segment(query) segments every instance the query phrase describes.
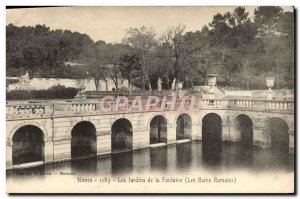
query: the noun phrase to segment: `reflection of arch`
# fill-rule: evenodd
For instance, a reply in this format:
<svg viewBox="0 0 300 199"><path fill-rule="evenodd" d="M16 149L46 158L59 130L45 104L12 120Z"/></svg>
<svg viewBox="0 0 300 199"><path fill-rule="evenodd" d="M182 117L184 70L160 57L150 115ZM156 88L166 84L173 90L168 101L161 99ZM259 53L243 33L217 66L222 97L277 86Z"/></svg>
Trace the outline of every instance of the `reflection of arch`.
<svg viewBox="0 0 300 199"><path fill-rule="evenodd" d="M33 125L26 125L21 127L13 134L12 141L12 159L13 165L26 163L40 161L44 161L44 134L42 130L38 127Z"/></svg>
<svg viewBox="0 0 300 199"><path fill-rule="evenodd" d="M237 116L235 120L235 127L239 134L241 142L241 146L245 148L252 147L253 143L253 124L252 120L249 116L244 114L241 114Z"/></svg>
<svg viewBox="0 0 300 199"><path fill-rule="evenodd" d="M132 149L133 139L133 133L132 126L131 122L127 119L123 118L120 118L114 122L111 129L112 133L111 137L112 141L111 143L112 147L112 152L117 152L126 150L130 150Z"/></svg>
<svg viewBox="0 0 300 199"><path fill-rule="evenodd" d="M150 125L150 144L161 143L167 143L167 122L166 118L160 115L157 115L151 120Z"/></svg>
<svg viewBox="0 0 300 199"><path fill-rule="evenodd" d="M218 147L221 145L222 141L222 118L217 114L213 113L209 113L205 115L202 120L202 133L203 147L206 148L210 149L214 147Z"/></svg>
<svg viewBox="0 0 300 199"><path fill-rule="evenodd" d="M273 118L269 118L266 122L266 132L269 139L270 140L271 140L272 151L276 153L277 154L288 153L289 149L289 136L288 131L289 133L289 128L287 122L281 118L277 117L271 117Z"/></svg>
<svg viewBox="0 0 300 199"><path fill-rule="evenodd" d="M187 139L191 139L191 134L192 122L191 118L188 114L184 113L180 115L179 116L176 121L176 140Z"/></svg>
<svg viewBox="0 0 300 199"><path fill-rule="evenodd" d="M96 156L97 154L96 128L95 127L91 122L87 121L81 121L74 126L71 132L72 137L71 142L71 155L72 159Z"/></svg>

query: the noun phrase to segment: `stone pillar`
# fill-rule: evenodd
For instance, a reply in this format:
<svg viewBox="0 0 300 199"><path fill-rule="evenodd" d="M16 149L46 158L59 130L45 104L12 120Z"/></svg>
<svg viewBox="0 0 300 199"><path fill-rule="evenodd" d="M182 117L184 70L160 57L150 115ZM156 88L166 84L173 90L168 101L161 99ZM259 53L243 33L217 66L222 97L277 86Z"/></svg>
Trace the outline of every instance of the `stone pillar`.
<svg viewBox="0 0 300 199"><path fill-rule="evenodd" d="M290 154L294 154L294 131L289 131L289 152Z"/></svg>
<svg viewBox="0 0 300 199"><path fill-rule="evenodd" d="M271 136L269 136L267 131L263 128L255 127L254 125L253 130L253 144L256 146L263 147L261 148L266 148L271 147Z"/></svg>
<svg viewBox="0 0 300 199"><path fill-rule="evenodd" d="M202 140L202 124L194 123L192 123L191 130L192 134L191 132L191 140Z"/></svg>
<svg viewBox="0 0 300 199"><path fill-rule="evenodd" d="M133 135L133 150L135 149L139 149L146 148L150 146L150 128L143 129L142 128L134 130Z"/></svg>
<svg viewBox="0 0 300 199"><path fill-rule="evenodd" d="M64 137L64 139L54 140L53 143L53 149L54 161L57 162L61 161L70 160L71 158L71 136L67 136L69 137Z"/></svg>
<svg viewBox="0 0 300 199"><path fill-rule="evenodd" d="M167 144L171 144L176 143L176 125L170 124L168 124L167 129Z"/></svg>
<svg viewBox="0 0 300 199"><path fill-rule="evenodd" d="M238 130L237 129L235 125L233 124L232 123L229 127L229 131L228 140L232 142L237 142L241 141L241 132Z"/></svg>
<svg viewBox="0 0 300 199"><path fill-rule="evenodd" d="M97 132L97 155L110 154L111 152L111 131L100 131L102 132Z"/></svg>
<svg viewBox="0 0 300 199"><path fill-rule="evenodd" d="M47 140L44 144L44 151L45 159L45 163L50 163L54 161L54 145L52 140L48 141Z"/></svg>
<svg viewBox="0 0 300 199"><path fill-rule="evenodd" d="M7 145L6 148L6 169L12 169L12 145Z"/></svg>
<svg viewBox="0 0 300 199"><path fill-rule="evenodd" d="M226 141L229 140L230 126L226 125L228 124L223 125L222 123L222 141Z"/></svg>

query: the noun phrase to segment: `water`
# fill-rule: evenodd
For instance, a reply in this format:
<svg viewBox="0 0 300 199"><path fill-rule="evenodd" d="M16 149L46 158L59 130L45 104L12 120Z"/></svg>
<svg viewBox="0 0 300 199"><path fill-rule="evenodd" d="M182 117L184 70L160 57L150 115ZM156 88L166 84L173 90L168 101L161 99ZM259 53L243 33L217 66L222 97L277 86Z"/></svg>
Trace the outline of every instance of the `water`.
<svg viewBox="0 0 300 199"><path fill-rule="evenodd" d="M222 172L244 170L257 173L268 171L277 171L289 173L294 171L294 155L273 153L271 148L265 149L254 147L251 149L243 149L240 144L224 142L221 147L207 150L203 149L201 141L196 141L187 143L177 144L126 152L94 158L84 159L48 165L27 169L7 171L7 179L19 179L46 178L50 174L59 174L60 172L71 173L78 175L95 176L108 176L129 175L134 172L162 172L165 174L177 172L193 171L197 170L217 172Z"/></svg>

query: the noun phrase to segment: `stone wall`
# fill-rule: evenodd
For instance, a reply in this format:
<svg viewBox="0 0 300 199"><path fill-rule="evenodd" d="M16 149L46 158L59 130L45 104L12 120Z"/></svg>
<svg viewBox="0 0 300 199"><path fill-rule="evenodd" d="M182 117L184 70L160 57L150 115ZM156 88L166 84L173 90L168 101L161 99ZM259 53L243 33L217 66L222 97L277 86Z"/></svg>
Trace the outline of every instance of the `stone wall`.
<svg viewBox="0 0 300 199"><path fill-rule="evenodd" d="M240 136L235 123L236 117L240 114L244 114L250 117L253 123L253 144L265 148L270 146L270 136L266 130L265 126L266 122L269 118L276 117L282 118L287 124L289 128L290 144L290 152L294 153L294 115L290 113L284 113L260 111L219 109L213 110L205 109L207 110L181 112L177 111L156 112L154 111L148 112L122 113L81 116L68 116L52 117L40 119L14 120L7 121L7 138L6 142L7 160L7 169L12 169L12 138L14 133L21 127L27 125L34 125L38 127L44 132L45 152L45 163L64 161L71 159L71 133L74 126L78 123L84 121L89 121L95 126L97 138L97 155L111 154L111 128L115 121L119 119L124 118L130 121L132 125L133 135L133 150L138 149L146 148L150 146L150 122L155 116L160 115L164 117L167 121L167 144L172 144L176 143L176 122L178 117L183 113L188 114L191 118L191 140L202 140L202 120L204 116L210 113L214 113L218 115L222 118L222 140L236 142L240 141Z"/></svg>
<svg viewBox="0 0 300 199"><path fill-rule="evenodd" d="M32 78L34 79L30 79L28 83L24 84L20 82L8 85L8 91L15 90L44 90L48 89L53 86L61 85L67 87L71 87L78 88L82 85L86 86L86 91L95 91L96 89L95 84L93 79L88 80L86 79L70 79L50 78ZM108 79L110 80L107 80L108 91L112 91L112 90L115 86L112 80ZM105 91L106 89L106 82L101 80L100 83L99 90L101 91ZM123 85L127 87L128 87L128 81L126 80L120 80L120 87Z"/></svg>

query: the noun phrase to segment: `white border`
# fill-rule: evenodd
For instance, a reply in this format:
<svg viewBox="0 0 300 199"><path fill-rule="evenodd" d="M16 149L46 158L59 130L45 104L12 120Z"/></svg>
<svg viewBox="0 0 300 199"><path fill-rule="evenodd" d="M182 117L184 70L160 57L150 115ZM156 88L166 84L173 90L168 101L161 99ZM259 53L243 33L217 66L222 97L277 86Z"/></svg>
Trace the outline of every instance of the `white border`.
<svg viewBox="0 0 300 199"><path fill-rule="evenodd" d="M0 119L2 130L0 133L1 146L0 144L1 153L0 158L1 162L0 167L0 197L3 198L20 197L18 196L10 196L6 194L5 165L5 141L6 137L5 124L5 82L6 77L5 68L5 10L6 5L13 6L20 6L18 5L27 6L45 5L70 6L90 6L94 5L109 6L128 6L132 5L139 6L161 6L165 5L174 6L196 6L194 5L203 6L230 6L241 5L246 6L269 5L279 5L284 6L294 5L296 9L300 7L300 1L294 0L255 0L250 1L234 0L204 0L200 1L194 0L153 0L149 1L145 0L102 0L100 1L92 0L31 0L33 1L26 0L0 0L0 41L1 45L0 50L0 74L2 78L0 82L1 91L0 100L1 104L0 109ZM50 196L41 196L24 196L27 198L44 198ZM102 198L115 198L121 196L99 196ZM299 20L297 15L296 17L297 27L299 26ZM55 198L65 198L66 196L55 196ZM300 136L298 134L297 139L297 143L299 143ZM265 198L265 196L254 196L257 198ZM299 93L299 86L297 82L297 93ZM297 150L297 160L299 160L299 154ZM299 174L299 162L298 165L297 171ZM299 49L297 52L297 57L299 57ZM298 69L297 77L299 77L299 71ZM298 115L297 123L300 120ZM90 196L80 196L85 198ZM130 198L135 196L126 196ZM158 196L162 198L167 196ZM183 198L188 196L179 196ZM206 198L207 196L199 196ZM296 190L300 191L297 187ZM298 43L299 39L297 39ZM75 196L67 196L71 197Z"/></svg>

